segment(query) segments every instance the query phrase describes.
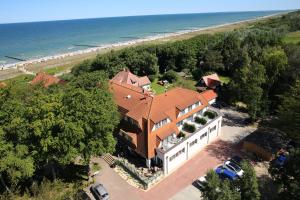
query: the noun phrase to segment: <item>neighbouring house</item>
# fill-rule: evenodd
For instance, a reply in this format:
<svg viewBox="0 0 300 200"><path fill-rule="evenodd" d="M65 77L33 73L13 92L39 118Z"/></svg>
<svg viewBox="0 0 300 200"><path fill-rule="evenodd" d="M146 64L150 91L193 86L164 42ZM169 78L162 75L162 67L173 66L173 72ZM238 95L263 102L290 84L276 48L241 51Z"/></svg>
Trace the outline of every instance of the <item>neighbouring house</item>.
<svg viewBox="0 0 300 200"><path fill-rule="evenodd" d="M222 116L218 111L210 107L207 99L200 93L190 90L177 87L170 90L162 94L154 96L140 88L132 85L118 82L111 80L110 87L122 118L120 125L119 139L125 147L136 152L139 156L144 157L147 167L160 166L166 175L175 170L185 162L191 158L208 144L215 140L221 132ZM204 118L204 112L214 112L214 118L206 119L204 124L199 124L195 122L195 118ZM188 131L185 127L190 127Z"/></svg>
<svg viewBox="0 0 300 200"><path fill-rule="evenodd" d="M279 153L286 148L289 142L286 138L283 133L275 129L262 129L262 128L255 131L249 135L244 139L243 145L243 149L249 152L253 153L258 156L264 160L269 161L273 160L277 155Z"/></svg>
<svg viewBox="0 0 300 200"><path fill-rule="evenodd" d="M41 84L46 88L52 85L57 84L63 84L64 82L64 81L54 76L48 74L44 72L39 72L35 77L30 83L33 85Z"/></svg>
<svg viewBox="0 0 300 200"><path fill-rule="evenodd" d="M123 69L125 70L121 71L112 78L112 80L116 82L121 83L129 84L134 86L143 88L144 89L149 91L150 90L151 82L147 76L139 77L130 72L128 69Z"/></svg>
<svg viewBox="0 0 300 200"><path fill-rule="evenodd" d="M202 85L208 88L216 90L214 89L217 89L221 84L221 82L218 75L215 73L210 75L204 76L202 77L201 81L201 85Z"/></svg>
<svg viewBox="0 0 300 200"><path fill-rule="evenodd" d="M216 92L213 90L207 90L205 91L204 91L201 93L204 98L208 101L209 105L211 105L215 103L218 96Z"/></svg>
<svg viewBox="0 0 300 200"><path fill-rule="evenodd" d="M7 86L7 84L3 82L0 82L0 88L3 88Z"/></svg>

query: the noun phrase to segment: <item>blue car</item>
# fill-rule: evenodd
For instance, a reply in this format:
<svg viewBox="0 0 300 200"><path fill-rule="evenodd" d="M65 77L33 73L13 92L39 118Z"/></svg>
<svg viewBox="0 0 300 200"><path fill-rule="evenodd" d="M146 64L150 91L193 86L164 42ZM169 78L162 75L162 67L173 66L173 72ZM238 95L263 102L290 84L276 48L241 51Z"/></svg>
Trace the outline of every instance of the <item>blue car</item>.
<svg viewBox="0 0 300 200"><path fill-rule="evenodd" d="M276 166L282 167L284 164L287 158L285 155L280 155L276 160L275 162Z"/></svg>
<svg viewBox="0 0 300 200"><path fill-rule="evenodd" d="M221 165L220 167L219 167L214 171L218 174L221 179L225 179L234 180L238 179L239 176L235 173L234 172L222 167Z"/></svg>

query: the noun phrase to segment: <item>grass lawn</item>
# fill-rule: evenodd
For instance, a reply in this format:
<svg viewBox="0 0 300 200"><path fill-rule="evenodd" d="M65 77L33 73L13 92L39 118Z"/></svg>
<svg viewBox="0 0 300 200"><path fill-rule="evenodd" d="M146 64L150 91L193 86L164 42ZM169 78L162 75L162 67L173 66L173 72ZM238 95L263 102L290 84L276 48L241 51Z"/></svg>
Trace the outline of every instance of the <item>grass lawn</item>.
<svg viewBox="0 0 300 200"><path fill-rule="evenodd" d="M221 80L222 84L228 84L230 81L231 80L230 77L226 76L219 76L220 80Z"/></svg>
<svg viewBox="0 0 300 200"><path fill-rule="evenodd" d="M194 90L196 90L195 84L196 86L196 81L189 79L178 78L180 79L178 81L174 83L169 85L167 88L167 90L169 90L175 87L180 87L189 89ZM161 94L165 92L165 87L158 84L157 81L159 80L155 79L151 84L152 91L153 90L154 90L156 95L157 95Z"/></svg>
<svg viewBox="0 0 300 200"><path fill-rule="evenodd" d="M155 79L151 84L152 91L153 90L154 90L156 95L164 93L165 89L165 87L158 84L157 81L159 80Z"/></svg>
<svg viewBox="0 0 300 200"><path fill-rule="evenodd" d="M300 42L300 31L295 31L297 32L294 32L287 34L283 40L285 43L291 43L296 44Z"/></svg>
<svg viewBox="0 0 300 200"><path fill-rule="evenodd" d="M51 75L54 75L67 69L69 67L67 66L60 66L58 67L50 68L45 70L45 72Z"/></svg>
<svg viewBox="0 0 300 200"><path fill-rule="evenodd" d="M10 83L17 84L27 83L30 82L34 77L34 75L21 75L19 76L18 76L14 78L8 79L4 81L7 84L12 84Z"/></svg>

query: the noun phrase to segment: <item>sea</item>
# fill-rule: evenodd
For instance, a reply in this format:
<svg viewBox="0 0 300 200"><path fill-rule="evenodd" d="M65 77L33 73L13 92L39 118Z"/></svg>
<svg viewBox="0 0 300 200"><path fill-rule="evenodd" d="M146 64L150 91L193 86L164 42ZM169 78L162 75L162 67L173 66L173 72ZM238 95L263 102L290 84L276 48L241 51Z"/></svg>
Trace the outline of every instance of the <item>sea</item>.
<svg viewBox="0 0 300 200"><path fill-rule="evenodd" d="M283 12L285 11L253 11L251 12L231 12L184 14L153 15L145 16L114 17L108 18L83 19L73 20L22 23L4 24L0 24L0 66L18 62L25 60L37 59L53 55L64 54L70 52L83 50L94 47L101 47L101 46L147 38L155 37L161 35L210 27L247 20L249 20Z"/></svg>

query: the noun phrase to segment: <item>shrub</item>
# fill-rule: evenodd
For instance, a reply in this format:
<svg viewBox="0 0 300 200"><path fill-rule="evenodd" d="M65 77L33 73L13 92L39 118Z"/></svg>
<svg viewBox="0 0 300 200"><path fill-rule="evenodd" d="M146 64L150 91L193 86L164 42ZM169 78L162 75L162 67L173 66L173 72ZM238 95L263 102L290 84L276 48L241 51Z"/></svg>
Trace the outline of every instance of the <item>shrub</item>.
<svg viewBox="0 0 300 200"><path fill-rule="evenodd" d="M211 111L206 111L204 114L204 116L206 116L210 119L214 119L216 117L216 113Z"/></svg>
<svg viewBox="0 0 300 200"><path fill-rule="evenodd" d="M155 81L158 76L159 75L149 75L148 77L151 82Z"/></svg>
<svg viewBox="0 0 300 200"><path fill-rule="evenodd" d="M163 80L167 80L169 83L173 83L177 81L179 78L178 74L174 71L172 70L167 71L165 74L164 74L162 78Z"/></svg>
<svg viewBox="0 0 300 200"><path fill-rule="evenodd" d="M183 129L188 132L192 133L195 132L196 128L195 126L191 124L186 123L183 125Z"/></svg>
<svg viewBox="0 0 300 200"><path fill-rule="evenodd" d="M205 125L207 122L207 120L203 118L197 117L195 117L195 122L199 124Z"/></svg>
<svg viewBox="0 0 300 200"><path fill-rule="evenodd" d="M187 136L182 132L180 132L177 136L177 138L185 138Z"/></svg>

